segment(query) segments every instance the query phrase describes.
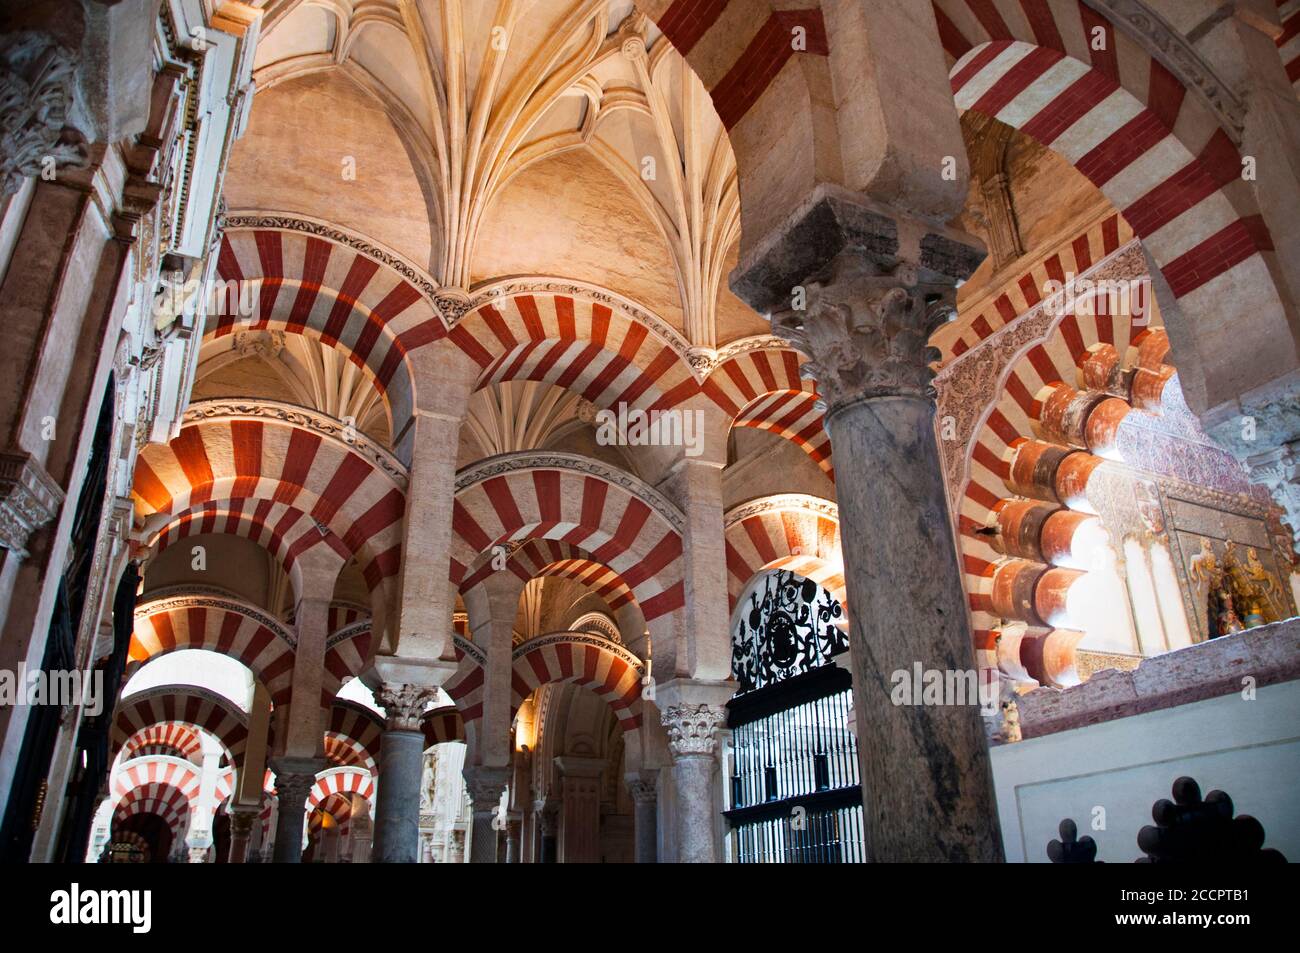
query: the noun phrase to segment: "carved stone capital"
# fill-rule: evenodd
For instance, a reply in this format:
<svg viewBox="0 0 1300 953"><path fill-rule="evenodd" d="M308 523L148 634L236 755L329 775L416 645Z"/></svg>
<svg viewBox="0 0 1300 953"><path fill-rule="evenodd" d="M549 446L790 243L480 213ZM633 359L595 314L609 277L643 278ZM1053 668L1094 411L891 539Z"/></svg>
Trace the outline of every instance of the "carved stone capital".
<svg viewBox="0 0 1300 953"><path fill-rule="evenodd" d="M509 767L471 766L462 770L474 813L483 813L495 811L498 807L510 774Z"/></svg>
<svg viewBox="0 0 1300 953"><path fill-rule="evenodd" d="M801 369L802 375L815 377L820 397L830 412L864 398L895 395L934 398L930 363L940 357L938 350L928 345L930 333L955 314L955 285L919 282L917 269L904 261L883 274L869 259L849 251L836 258L829 280L808 285L803 310L791 308L772 313L773 331L812 358Z"/></svg>
<svg viewBox="0 0 1300 953"><path fill-rule="evenodd" d="M637 778L639 779L628 779L626 783L630 795L635 804L654 804L657 799L657 785L652 779Z"/></svg>
<svg viewBox="0 0 1300 953"><path fill-rule="evenodd" d="M56 516L64 500L63 490L30 455L22 452L0 453L0 546L10 550L21 560L27 557L26 544L32 532Z"/></svg>
<svg viewBox="0 0 1300 953"><path fill-rule="evenodd" d="M672 705L661 713L661 723L668 731L670 751L674 758L709 756L713 754L716 743L715 731L726 723L726 707L703 704Z"/></svg>
<svg viewBox="0 0 1300 953"><path fill-rule="evenodd" d="M386 710L386 729L392 731L421 731L420 722L426 706L436 695L437 690L435 686L398 683L384 683L375 694L375 700Z"/></svg>
<svg viewBox="0 0 1300 953"><path fill-rule="evenodd" d="M57 44L51 36L25 30L0 38L0 189L5 196L16 193L26 179L51 172L59 167L86 168L89 158L88 144L83 133L68 124L75 94L77 65L73 54Z"/></svg>
<svg viewBox="0 0 1300 953"><path fill-rule="evenodd" d="M229 813L232 836L245 839L250 836L254 823L260 816L260 810L255 808L233 808Z"/></svg>
<svg viewBox="0 0 1300 953"><path fill-rule="evenodd" d="M317 773L329 764L323 759L295 758L279 758L273 760L270 766L274 773L275 788L281 816L288 810L298 811L304 809L308 795L315 783Z"/></svg>

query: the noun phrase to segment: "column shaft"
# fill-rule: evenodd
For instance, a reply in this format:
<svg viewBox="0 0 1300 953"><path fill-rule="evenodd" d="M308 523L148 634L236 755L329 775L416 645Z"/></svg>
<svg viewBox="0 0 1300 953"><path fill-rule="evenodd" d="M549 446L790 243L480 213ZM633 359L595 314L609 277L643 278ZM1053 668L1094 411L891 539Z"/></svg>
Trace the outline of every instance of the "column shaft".
<svg viewBox="0 0 1300 953"><path fill-rule="evenodd" d="M383 735L380 754L380 776L375 811L373 861L380 863L416 863L419 855L419 827L420 785L423 765L424 735L418 731L389 729Z"/></svg>

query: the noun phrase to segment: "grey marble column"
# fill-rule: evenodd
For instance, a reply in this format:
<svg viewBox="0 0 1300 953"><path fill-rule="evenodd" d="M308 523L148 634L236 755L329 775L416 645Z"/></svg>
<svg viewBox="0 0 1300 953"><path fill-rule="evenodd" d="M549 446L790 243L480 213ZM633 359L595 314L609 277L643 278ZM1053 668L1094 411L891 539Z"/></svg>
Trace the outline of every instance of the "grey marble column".
<svg viewBox="0 0 1300 953"><path fill-rule="evenodd" d="M506 767L473 766L464 768L467 792L470 796L472 811L472 829L469 863L497 863L498 834L500 826L499 815L501 797L505 789L510 769Z"/></svg>
<svg viewBox="0 0 1300 953"><path fill-rule="evenodd" d="M301 863L303 847L304 815L307 798L315 782L316 774L327 765L324 759L279 758L272 762L278 805L275 836L272 857L273 863Z"/></svg>
<svg viewBox="0 0 1300 953"><path fill-rule="evenodd" d="M636 863L656 863L658 859L657 806L657 785L653 778L632 778L627 781L627 786L634 805L634 859Z"/></svg>
<svg viewBox="0 0 1300 953"><path fill-rule="evenodd" d="M234 864L248 862L248 851L253 827L260 816L260 807L236 807L229 812L231 825L230 829L231 835L229 847L228 862Z"/></svg>
<svg viewBox="0 0 1300 953"><path fill-rule="evenodd" d="M508 818L506 824L506 855L505 862L513 864L522 862L521 846L522 820L518 818Z"/></svg>
<svg viewBox="0 0 1300 953"><path fill-rule="evenodd" d="M975 671L973 646L935 440L931 362L939 353L927 345L930 332L953 314L954 284L908 263L874 264L855 251L837 256L828 279L808 286L806 309L775 312L772 329L812 358L807 365L827 406L826 419L834 457L851 630L853 683L865 809L866 850L872 860L886 862L1000 861L1002 850L986 740L976 698L968 704L896 705L891 698L894 672L912 672L914 664L947 673Z"/></svg>
<svg viewBox="0 0 1300 953"><path fill-rule="evenodd" d="M717 861L714 831L716 801L714 793L716 730L726 723L725 707L705 704L671 705L661 713L661 720L668 733L670 752L673 760L671 774L674 787L674 816L677 828L678 861L685 863L712 863Z"/></svg>
<svg viewBox="0 0 1300 953"><path fill-rule="evenodd" d="M423 776L424 737L419 722L425 707L436 691L432 686L385 683L375 697L387 714L386 729L381 739L379 781L375 808L374 841L371 860L376 863L417 863L419 855L420 782Z"/></svg>
<svg viewBox="0 0 1300 953"><path fill-rule="evenodd" d="M535 812L539 822L541 845L540 863L553 863L557 862L558 844L558 821L559 805L552 801L546 800L535 802Z"/></svg>

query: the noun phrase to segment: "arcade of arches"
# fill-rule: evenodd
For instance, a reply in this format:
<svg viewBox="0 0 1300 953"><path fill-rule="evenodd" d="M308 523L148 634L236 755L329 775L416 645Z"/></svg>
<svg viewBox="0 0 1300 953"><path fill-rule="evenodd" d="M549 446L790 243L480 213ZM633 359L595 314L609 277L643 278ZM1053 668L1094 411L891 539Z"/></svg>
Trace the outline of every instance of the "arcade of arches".
<svg viewBox="0 0 1300 953"><path fill-rule="evenodd" d="M10 859L110 862L1040 861L1061 817L1081 817L1109 783L1113 838L1098 837L1102 858L1131 860L1133 833L1178 773L1228 789L1284 853L1300 853L1294 752L1300 676L1300 3L1293 0L8 0L0 4L0 692L0 853ZM1243 675L1257 707L1240 715Z"/></svg>

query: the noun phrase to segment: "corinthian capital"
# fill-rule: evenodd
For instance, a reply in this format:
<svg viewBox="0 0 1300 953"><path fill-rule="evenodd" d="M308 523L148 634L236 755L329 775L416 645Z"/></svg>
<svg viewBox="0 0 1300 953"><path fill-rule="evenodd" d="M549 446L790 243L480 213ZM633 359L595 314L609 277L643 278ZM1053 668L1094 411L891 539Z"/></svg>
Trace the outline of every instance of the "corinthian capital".
<svg viewBox="0 0 1300 953"><path fill-rule="evenodd" d="M930 365L940 354L927 343L933 330L953 317L955 306L954 285L919 282L916 268L904 261L883 274L870 260L853 252L844 252L835 259L829 280L812 283L804 289L804 307L783 309L772 314L772 331L812 358L801 371L816 380L819 393L829 410L869 397L893 395L934 397ZM797 291L793 303L800 303Z"/></svg>
<svg viewBox="0 0 1300 953"><path fill-rule="evenodd" d="M386 724L387 730L398 731L419 731L421 717L428 703L435 697L437 690L434 686L384 682L375 696L376 700L385 710L387 717Z"/></svg>
<svg viewBox="0 0 1300 953"><path fill-rule="evenodd" d="M727 710L723 707L704 704L671 705L661 713L661 722L668 732L670 750L674 758L686 756L711 756L716 745L715 731L725 723Z"/></svg>

